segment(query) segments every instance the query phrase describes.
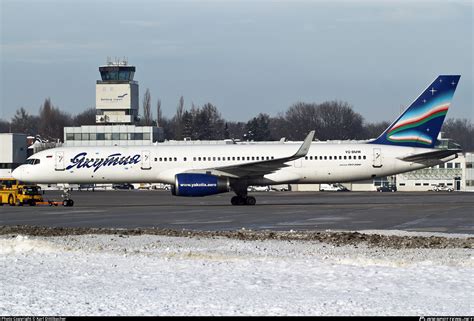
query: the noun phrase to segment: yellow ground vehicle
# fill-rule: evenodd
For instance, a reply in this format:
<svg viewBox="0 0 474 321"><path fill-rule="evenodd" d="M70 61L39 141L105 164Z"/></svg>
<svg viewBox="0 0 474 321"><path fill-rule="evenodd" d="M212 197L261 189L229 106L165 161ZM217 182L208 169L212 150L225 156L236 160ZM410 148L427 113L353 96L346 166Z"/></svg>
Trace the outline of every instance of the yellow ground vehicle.
<svg viewBox="0 0 474 321"><path fill-rule="evenodd" d="M27 185L15 179L11 178L0 178L0 205L7 204L11 206L28 204L32 206L36 205L38 203L43 202L43 198L39 187L34 185Z"/></svg>

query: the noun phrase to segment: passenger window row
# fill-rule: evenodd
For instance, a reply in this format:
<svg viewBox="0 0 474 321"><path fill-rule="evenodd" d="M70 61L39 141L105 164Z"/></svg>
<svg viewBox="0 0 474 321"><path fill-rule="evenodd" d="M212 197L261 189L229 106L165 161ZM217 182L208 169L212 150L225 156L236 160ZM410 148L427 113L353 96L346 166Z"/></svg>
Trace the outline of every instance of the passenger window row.
<svg viewBox="0 0 474 321"><path fill-rule="evenodd" d="M243 157L237 156L218 157L214 156L212 157L208 157L202 156L204 157L193 157L193 161L246 161L244 160L251 161L259 161L272 160L275 158L272 156L241 156ZM176 157L160 157L158 158L154 158L155 162L157 161L161 162L178 161ZM183 161L187 161L187 157L183 157Z"/></svg>
<svg viewBox="0 0 474 321"><path fill-rule="evenodd" d="M366 156L364 155L346 155L342 156L341 155L337 156L305 156L305 160L350 160L359 160L366 159Z"/></svg>

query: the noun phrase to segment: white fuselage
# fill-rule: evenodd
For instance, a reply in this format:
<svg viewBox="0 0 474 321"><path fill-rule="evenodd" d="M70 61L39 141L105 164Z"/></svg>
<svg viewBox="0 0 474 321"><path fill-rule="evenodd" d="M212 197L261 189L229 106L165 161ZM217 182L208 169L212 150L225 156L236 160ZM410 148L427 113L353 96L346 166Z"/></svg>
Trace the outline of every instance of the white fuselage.
<svg viewBox="0 0 474 321"><path fill-rule="evenodd" d="M25 181L40 183L131 183L143 182L175 184L175 174L191 171L218 175L219 167L235 165L288 157L294 154L301 143L287 143L212 145L170 145L164 144L145 146L62 147L42 151L30 157L30 159L40 159L36 164L25 164L15 170L15 177ZM248 185L261 185L287 183L328 183L356 181L391 175L423 168L434 164L409 162L398 159L409 155L431 151L432 149L356 143L328 143L312 142L307 156L286 163L288 166L261 177L247 179ZM436 163L440 163L456 157L452 156Z"/></svg>

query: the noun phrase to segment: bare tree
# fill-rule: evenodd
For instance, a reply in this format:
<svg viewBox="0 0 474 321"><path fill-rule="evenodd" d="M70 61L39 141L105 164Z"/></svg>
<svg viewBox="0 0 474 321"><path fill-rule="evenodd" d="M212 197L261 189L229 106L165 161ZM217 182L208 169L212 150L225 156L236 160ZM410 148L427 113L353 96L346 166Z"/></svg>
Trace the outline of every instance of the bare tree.
<svg viewBox="0 0 474 321"><path fill-rule="evenodd" d="M456 143L460 144L464 152L469 152L474 151L474 126L471 120L467 119L447 119L444 123L442 128L442 132L444 132L444 137L452 139Z"/></svg>
<svg viewBox="0 0 474 321"><path fill-rule="evenodd" d="M144 119L144 123L146 126L150 126L152 121L151 102L151 95L149 90L147 87L143 100L143 105Z"/></svg>
<svg viewBox="0 0 474 321"><path fill-rule="evenodd" d="M367 139L376 138L378 137L389 127L390 123L386 121L381 121L383 122L370 123L366 123L364 126L364 137L362 138Z"/></svg>
<svg viewBox="0 0 474 321"><path fill-rule="evenodd" d="M157 127L160 127L162 124L162 117L161 100L159 99L158 98L156 107L157 113L157 118L156 123Z"/></svg>
<svg viewBox="0 0 474 321"><path fill-rule="evenodd" d="M300 140L304 139L307 134L312 130L316 130L316 137L320 140L320 134L321 120L318 114L318 105L314 103L308 103L298 102L290 107L286 112L284 117L286 122L286 126L280 127L283 132L281 136L284 136L291 140Z"/></svg>
<svg viewBox="0 0 474 321"><path fill-rule="evenodd" d="M183 96L181 96L179 101L174 119L175 127L175 139L179 139L178 140L182 139L183 125L182 121L184 110L184 100Z"/></svg>
<svg viewBox="0 0 474 321"><path fill-rule="evenodd" d="M83 112L76 115L73 119L73 125L75 126L90 125L95 125L96 123L96 109L93 107L88 109Z"/></svg>
<svg viewBox="0 0 474 321"><path fill-rule="evenodd" d="M266 141L270 139L270 116L267 114L261 113L256 117L255 117L247 123L246 128L247 131L246 136L246 140L257 141Z"/></svg>
<svg viewBox="0 0 474 321"><path fill-rule="evenodd" d="M194 123L193 116L188 110L184 111L182 118L183 127L183 131L182 132L183 138L194 138L193 136L193 132L194 128L193 127Z"/></svg>
<svg viewBox="0 0 474 321"><path fill-rule="evenodd" d="M360 139L363 135L363 119L361 115L353 111L351 106L346 102L332 101L322 103L318 107L318 111L321 121L320 133L318 137L322 140L335 139L345 140L352 139Z"/></svg>
<svg viewBox="0 0 474 321"><path fill-rule="evenodd" d="M207 140L224 139L224 132L225 122L222 118L221 115L216 106L212 105L211 103L207 103L201 108L194 109L193 118L194 119L193 126L193 138L203 140Z"/></svg>
<svg viewBox="0 0 474 321"><path fill-rule="evenodd" d="M54 141L63 137L63 130L65 126L69 126L72 122L71 116L69 114L62 112L59 108L55 108L52 104L50 98L47 98L39 110L39 126L38 130L39 134L43 137Z"/></svg>
<svg viewBox="0 0 474 321"><path fill-rule="evenodd" d="M6 133L11 131L11 126L10 122L6 121L2 119L0 119L0 133Z"/></svg>
<svg viewBox="0 0 474 321"><path fill-rule="evenodd" d="M17 133L23 133L29 135L35 135L38 130L38 117L31 115L22 107L15 112L17 113L13 117L10 124L11 126L11 131Z"/></svg>
<svg viewBox="0 0 474 321"><path fill-rule="evenodd" d="M234 139L241 139L243 138L245 133L246 133L246 123L242 122L238 122L228 121L227 123L226 121L228 132L229 138Z"/></svg>
<svg viewBox="0 0 474 321"><path fill-rule="evenodd" d="M361 115L353 111L351 106L347 102L329 101L321 104L300 102L293 105L288 109L284 117L280 116L279 119L274 119L272 127L282 131L283 136L293 140L300 140L304 138L310 130L316 130L316 138L320 140L337 139L345 140L346 139L359 139L364 136L363 125L363 119ZM276 138L274 132L271 137Z"/></svg>
<svg viewBox="0 0 474 321"><path fill-rule="evenodd" d="M275 117L271 117L270 120L269 126L270 134L270 140L272 140L276 141L281 139L282 138L289 138L290 132L294 131L293 130L292 128L289 128L288 124L284 116L284 114L280 113Z"/></svg>
<svg viewBox="0 0 474 321"><path fill-rule="evenodd" d="M163 128L164 138L168 140L176 138L175 137L174 128L175 130L175 128L173 120L171 120L165 117L163 117L161 121L160 127Z"/></svg>

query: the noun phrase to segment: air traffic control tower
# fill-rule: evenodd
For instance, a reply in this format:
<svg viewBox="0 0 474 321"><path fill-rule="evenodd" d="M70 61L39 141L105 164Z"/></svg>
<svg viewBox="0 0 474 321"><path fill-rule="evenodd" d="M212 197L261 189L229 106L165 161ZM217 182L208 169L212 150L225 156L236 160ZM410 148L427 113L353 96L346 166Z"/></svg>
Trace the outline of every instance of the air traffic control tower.
<svg viewBox="0 0 474 321"><path fill-rule="evenodd" d="M135 66L129 66L126 60L117 60L113 62L108 58L107 65L99 67L101 79L96 81L96 107L97 111L96 120L96 124L134 124L138 119L139 97L139 87L137 82L133 80L135 71Z"/></svg>
<svg viewBox="0 0 474 321"><path fill-rule="evenodd" d="M139 100L139 87L138 82L134 81L135 66L130 66L125 59L112 61L108 57L107 64L99 67L101 79L96 81L96 125L83 125L79 127L64 127L64 146L113 146L148 145L163 141L163 129L156 126L140 126L137 124L138 120Z"/></svg>

